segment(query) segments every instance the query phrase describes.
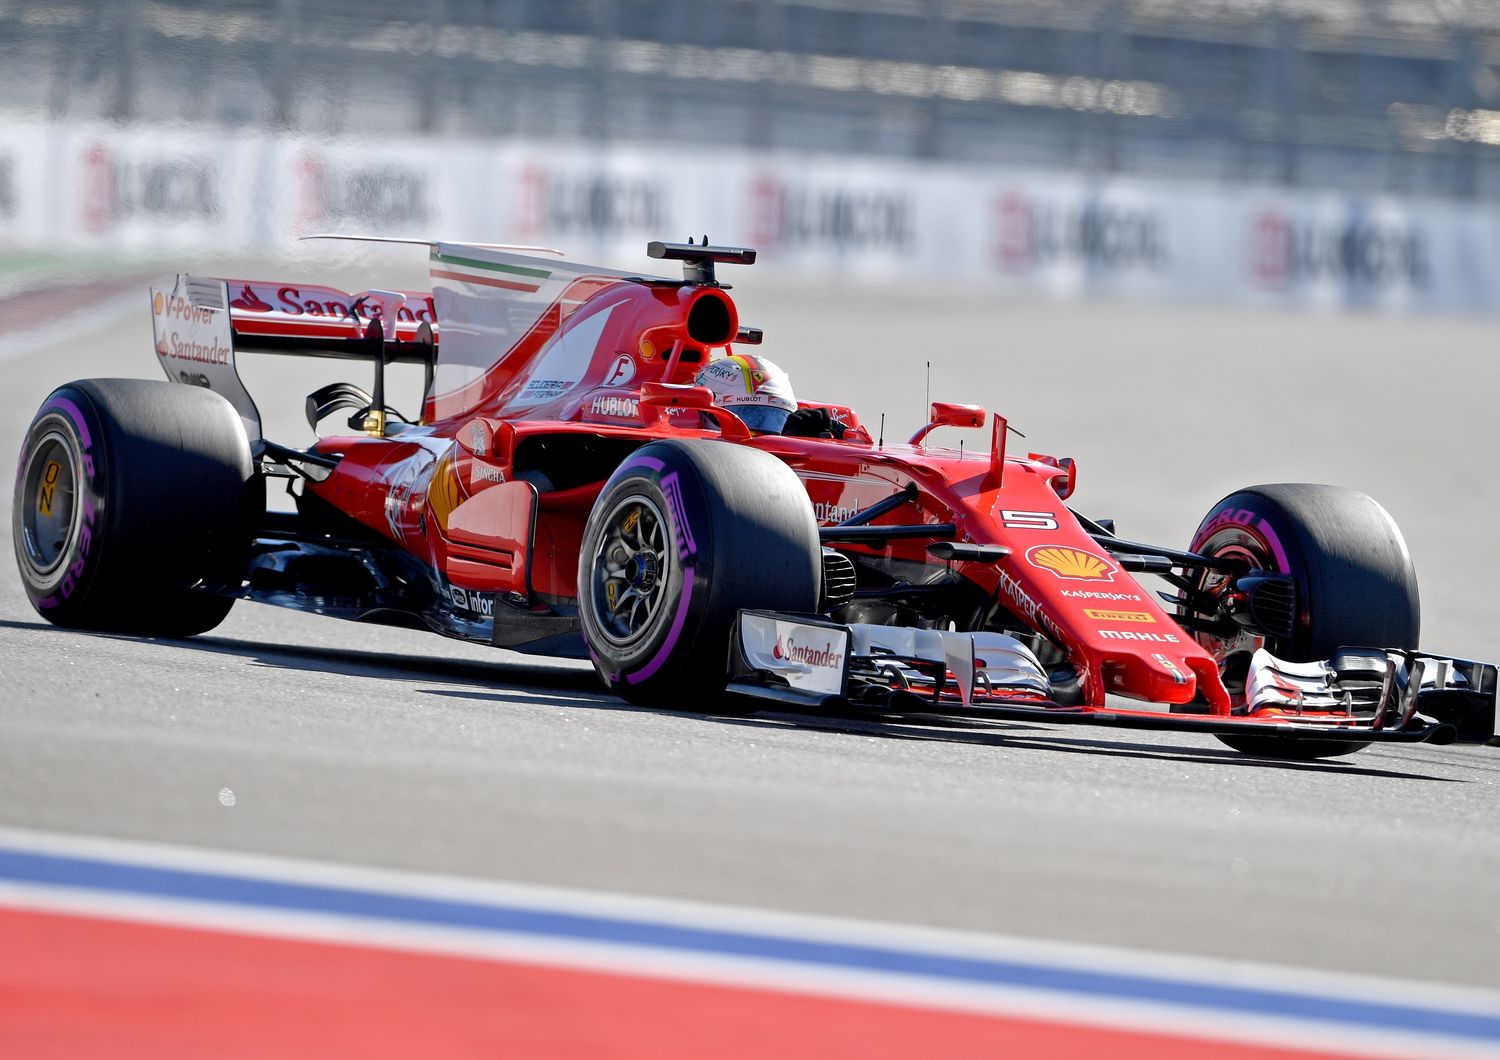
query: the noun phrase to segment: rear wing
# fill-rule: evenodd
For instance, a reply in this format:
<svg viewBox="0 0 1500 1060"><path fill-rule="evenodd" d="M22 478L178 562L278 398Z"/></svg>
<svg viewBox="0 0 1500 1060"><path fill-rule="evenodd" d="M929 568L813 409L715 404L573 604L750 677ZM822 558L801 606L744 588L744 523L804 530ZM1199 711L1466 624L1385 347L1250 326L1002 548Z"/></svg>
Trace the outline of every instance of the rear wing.
<svg viewBox="0 0 1500 1060"><path fill-rule="evenodd" d="M151 288L153 339L159 360L168 380L211 389L225 397L241 416L252 444L262 439L260 414L237 371L236 355L251 352L424 364L430 392L437 340L436 319L431 295L425 292L372 291L353 294L321 285L270 282L178 275L170 290ZM394 315L394 336L388 333L384 324Z"/></svg>
<svg viewBox="0 0 1500 1060"><path fill-rule="evenodd" d="M379 352L381 341L371 342L370 322L381 321L391 294L400 294L394 337L383 335L387 361L430 362L437 339L437 324L432 297L428 292L364 292L353 294L322 285L236 280L223 280L228 292L227 308L236 350L372 360Z"/></svg>

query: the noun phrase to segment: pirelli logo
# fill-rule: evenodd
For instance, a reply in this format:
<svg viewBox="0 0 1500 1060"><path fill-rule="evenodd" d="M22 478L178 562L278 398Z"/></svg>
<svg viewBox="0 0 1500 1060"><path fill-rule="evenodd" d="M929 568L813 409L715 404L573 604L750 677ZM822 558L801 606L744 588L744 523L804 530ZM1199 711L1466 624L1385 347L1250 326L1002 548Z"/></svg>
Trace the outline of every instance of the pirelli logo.
<svg viewBox="0 0 1500 1060"><path fill-rule="evenodd" d="M1155 623L1157 619L1151 614L1146 612L1094 609L1084 609L1084 616L1097 621L1116 623Z"/></svg>

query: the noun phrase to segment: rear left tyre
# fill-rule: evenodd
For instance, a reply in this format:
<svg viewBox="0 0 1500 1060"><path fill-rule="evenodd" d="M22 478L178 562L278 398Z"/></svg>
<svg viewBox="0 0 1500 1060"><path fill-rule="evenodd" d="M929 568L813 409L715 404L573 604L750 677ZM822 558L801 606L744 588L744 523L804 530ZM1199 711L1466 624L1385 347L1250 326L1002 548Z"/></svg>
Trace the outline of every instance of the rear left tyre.
<svg viewBox="0 0 1500 1060"><path fill-rule="evenodd" d="M165 382L103 379L73 382L51 393L31 423L22 446L13 497L12 538L21 580L34 609L57 626L152 636L187 636L213 629L228 613L243 575L257 502L262 491L242 422L227 400L207 390Z"/></svg>

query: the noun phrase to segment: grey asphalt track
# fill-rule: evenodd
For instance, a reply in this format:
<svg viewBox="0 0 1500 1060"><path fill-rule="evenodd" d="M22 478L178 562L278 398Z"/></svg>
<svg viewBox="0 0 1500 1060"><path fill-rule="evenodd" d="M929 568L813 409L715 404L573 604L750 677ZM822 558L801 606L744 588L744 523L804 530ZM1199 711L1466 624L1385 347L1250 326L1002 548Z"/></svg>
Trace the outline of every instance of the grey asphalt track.
<svg viewBox="0 0 1500 1060"><path fill-rule="evenodd" d="M215 633L192 641L142 641L53 630L31 612L7 557L0 575L0 824L991 931L1500 988L1500 748L1378 748L1326 764L1272 764L1237 755L1208 738L1031 726L875 726L774 715L740 718L634 710L601 694L586 666L547 663L431 637L241 604ZM1117 519L1126 536L1186 543L1202 512L1233 488L1261 481L1333 481L1375 494L1404 526L1423 584L1425 647L1493 659L1500 657L1495 460L1496 327L1490 322L984 301L971 297L791 288L748 278L737 289L745 321L768 330L763 352L791 368L802 396L852 399L872 424L885 409L890 439L917 425L929 358L934 399L981 401L1007 414L1033 448L1079 459L1081 510ZM154 373L144 295L140 312L58 348L39 346L0 365L0 455L13 460L26 422L48 390L72 377ZM302 439L301 395L338 368L270 358L248 370L275 438Z"/></svg>

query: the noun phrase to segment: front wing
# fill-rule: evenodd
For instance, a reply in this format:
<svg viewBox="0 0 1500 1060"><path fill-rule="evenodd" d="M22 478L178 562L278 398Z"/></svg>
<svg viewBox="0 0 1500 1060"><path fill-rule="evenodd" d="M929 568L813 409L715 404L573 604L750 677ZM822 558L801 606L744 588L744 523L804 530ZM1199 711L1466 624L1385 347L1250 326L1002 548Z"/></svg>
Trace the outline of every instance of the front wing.
<svg viewBox="0 0 1500 1060"><path fill-rule="evenodd" d="M1247 692L1251 708L1242 713L1212 714L1205 703L1138 709L1058 704L1043 666L1020 640L1003 635L831 622L823 616L741 610L731 640L728 691L784 707L812 712L875 717L920 715L1110 725L1127 728L1357 742L1458 742L1499 745L1496 665L1424 653L1344 648L1327 663L1288 664L1263 651L1256 653Z"/></svg>

